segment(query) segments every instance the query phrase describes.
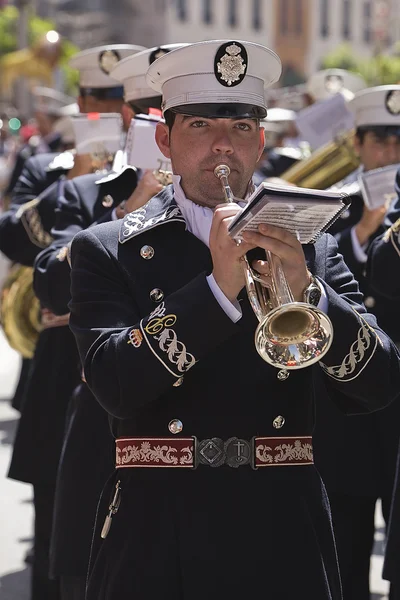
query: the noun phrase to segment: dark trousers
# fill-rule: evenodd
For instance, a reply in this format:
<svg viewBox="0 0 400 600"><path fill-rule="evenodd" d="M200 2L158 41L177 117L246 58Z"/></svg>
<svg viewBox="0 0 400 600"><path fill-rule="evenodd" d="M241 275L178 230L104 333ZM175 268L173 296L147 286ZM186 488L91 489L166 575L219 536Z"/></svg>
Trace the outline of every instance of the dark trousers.
<svg viewBox="0 0 400 600"><path fill-rule="evenodd" d="M54 489L52 486L38 485L34 485L34 508L35 512L34 529L34 554L32 568L32 591L31 600L60 600L59 581L49 579L49 552L53 513L54 501Z"/></svg>
<svg viewBox="0 0 400 600"><path fill-rule="evenodd" d="M333 526L337 547L338 557L343 589L343 600L370 600L369 580L370 568L370 560L374 543L376 498L372 497L352 496L330 492L329 497L332 514ZM386 524L388 520L390 507L390 499L382 498L382 511Z"/></svg>
<svg viewBox="0 0 400 600"><path fill-rule="evenodd" d="M62 576L60 581L61 595L61 600L85 600L86 577L82 577Z"/></svg>

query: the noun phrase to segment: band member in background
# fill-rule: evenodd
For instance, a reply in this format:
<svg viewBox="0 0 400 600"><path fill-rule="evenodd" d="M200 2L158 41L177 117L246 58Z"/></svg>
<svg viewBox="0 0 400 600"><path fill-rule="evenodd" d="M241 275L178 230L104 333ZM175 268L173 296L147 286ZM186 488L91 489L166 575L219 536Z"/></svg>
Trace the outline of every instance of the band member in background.
<svg viewBox="0 0 400 600"><path fill-rule="evenodd" d="M101 491L107 479L113 471L113 440L110 430L107 414L96 401L85 383L81 382L75 391L70 412L71 416L65 436L57 480L50 563L52 575L61 579L62 600L84 600L86 579L96 508ZM34 289L42 304L57 314L67 313L70 296L70 269L67 257L68 247L76 233L99 222L104 222L120 218L143 205L164 187L151 171L144 173L130 164L127 156L128 163L120 173L109 174L101 183L98 176L90 174L71 179L65 183L63 196L59 200L55 224L51 232L53 240L51 245L38 255L35 264ZM161 114L161 95L146 85L145 75L150 64L158 57L183 44L172 44L146 50L121 60L112 70L111 75L124 86L124 100L134 113L148 113L149 109ZM92 453L96 454L96 465L88 478L85 461L81 457ZM80 493L75 493L78 485Z"/></svg>
<svg viewBox="0 0 400 600"><path fill-rule="evenodd" d="M386 222L391 224L384 234L376 238L372 243L368 252L368 278L374 291L396 303L399 307L400 291L400 280L399 276L400 270L400 169L396 177L396 190L398 198L392 209L388 212ZM400 445L397 457L396 474L389 521L387 528L387 539L385 551L385 558L383 572L383 578L391 581L390 592L390 600L400 600L400 582L398 565L400 553Z"/></svg>
<svg viewBox="0 0 400 600"><path fill-rule="evenodd" d="M62 137L56 128L59 119L77 113L79 109L74 99L56 90L44 87L37 87L33 89L35 118L37 129L39 135L33 135L17 154L15 164L5 194L9 199L13 192L16 184L21 174L26 161L31 157L40 154L63 151L66 148Z"/></svg>
<svg viewBox="0 0 400 600"><path fill-rule="evenodd" d="M268 110L267 117L263 120L261 124L265 132L265 148L257 167L253 177L253 182L257 185L267 178L274 177L278 177L293 165L303 158L302 150L298 147L286 146L286 138L296 138L296 128L295 123L296 113L292 110L275 107Z"/></svg>
<svg viewBox="0 0 400 600"><path fill-rule="evenodd" d="M306 92L314 102L320 102L329 99L338 93L342 94L346 101L352 100L355 94L366 88L367 84L362 76L344 69L334 68L328 68L314 73L310 76L306 84Z"/></svg>
<svg viewBox="0 0 400 600"><path fill-rule="evenodd" d="M57 317L44 309L42 318L44 329L40 334L28 380L22 413L15 440L8 477L33 484L35 509L34 554L32 585L32 600L59 598L59 582L49 580L49 551L56 476L65 425L66 410L73 391L79 383L81 376L75 341L68 327L68 313ZM0 249L12 260L31 267L37 254L51 243L51 229L54 225L57 203L64 181L59 177L68 172L76 175L89 168L87 161L76 160L71 163L71 154L53 155L34 156L28 160L15 187L9 210L0 217ZM80 69L80 97L78 101L81 110L93 110L114 111L124 105L122 86L107 73L118 60L142 50L141 46L117 44L90 49L73 57L71 65ZM109 206L102 206L98 216L111 211Z"/></svg>
<svg viewBox="0 0 400 600"><path fill-rule="evenodd" d="M161 56L148 70L147 82L162 95L166 123L157 125L156 140L164 155L173 163L173 183L143 207L118 221L93 227L77 234L72 243L70 324L77 341L88 386L111 417L116 444L116 472L103 491L94 538L87 599L145 596L148 600L246 598L267 593L272 598L305 597L340 600L341 588L327 499L311 453L314 406L313 386L321 378L344 413L365 412L383 407L397 395L400 375L397 350L362 305L359 290L330 236L322 236L315 245L303 246L284 229L264 225L238 246L227 233L228 224L241 208L235 203L223 204L224 193L213 169L222 163L231 167L230 183L234 197L245 198L251 188L252 173L265 145L259 119L266 117L265 87L278 80L281 70L280 60L269 48L248 42L218 40L196 43ZM262 361L254 346L255 317L244 289L243 255L254 246L274 251L280 258L295 300L307 299L327 310L336 333L323 363L298 371L279 370ZM268 265L262 259L251 264L268 278ZM87 470L96 459L88 454ZM349 352L355 356L348 364Z"/></svg>
<svg viewBox="0 0 400 600"><path fill-rule="evenodd" d="M388 523L396 465L397 452L400 434L400 399L396 399L386 410L367 415L344 417L331 402L321 401L317 407L317 424L314 436L316 463L325 482L330 500L342 577L344 600L364 600L369 597L369 583L370 561L374 541L376 500L381 498L384 520ZM360 173L400 162L400 85L391 85L370 88L357 93L349 105L354 114L356 130L355 139L355 149L361 160L361 166L337 187L351 195L352 202L350 207L329 231L336 237L341 254L357 280L364 295L365 307L376 316L378 323L396 343L400 341L400 322L397 302L382 294L365 273L368 248L374 239L389 226L385 217L387 209L386 205L372 210L365 207L358 180Z"/></svg>

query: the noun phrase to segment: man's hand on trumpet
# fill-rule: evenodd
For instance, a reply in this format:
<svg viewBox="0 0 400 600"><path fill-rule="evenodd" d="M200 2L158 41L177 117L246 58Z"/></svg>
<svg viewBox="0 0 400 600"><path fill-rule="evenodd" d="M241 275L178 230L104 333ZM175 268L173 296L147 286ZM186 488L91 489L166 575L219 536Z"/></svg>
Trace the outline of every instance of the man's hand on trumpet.
<svg viewBox="0 0 400 600"><path fill-rule="evenodd" d="M260 224L258 232L243 232L242 238L253 247L259 247L271 251L271 253L280 258L282 266L286 279L295 301L303 302L303 293L310 283L310 275L308 271L302 246L300 242L289 232L281 228L265 224ZM251 266L259 273L266 276L266 281L268 284L269 268L268 261L258 260L253 262Z"/></svg>
<svg viewBox="0 0 400 600"><path fill-rule="evenodd" d="M225 295L231 302L235 301L241 290L245 285L245 279L242 259L249 250L258 247L268 250L280 258L286 278L295 300L303 301L303 292L310 282L303 250L299 241L291 234L283 229L268 225L261 225L258 232L243 232L243 242L239 245L231 238L228 232L229 225L235 215L241 210L238 205L231 203L217 206L215 210L211 228L209 244L213 262L213 275L216 282ZM266 286L270 283L270 271L268 262L263 260L254 260L251 265L254 270L265 277Z"/></svg>

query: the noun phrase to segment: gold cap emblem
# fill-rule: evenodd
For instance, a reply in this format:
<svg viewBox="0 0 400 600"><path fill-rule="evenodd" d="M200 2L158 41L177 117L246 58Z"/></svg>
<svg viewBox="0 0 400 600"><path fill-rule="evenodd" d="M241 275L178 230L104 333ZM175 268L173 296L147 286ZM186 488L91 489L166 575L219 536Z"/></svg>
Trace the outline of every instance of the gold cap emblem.
<svg viewBox="0 0 400 600"><path fill-rule="evenodd" d="M247 52L243 45L238 42L230 42L220 47L217 52L215 58L214 71L217 78L222 85L229 87L235 86L241 83L245 76L247 69L248 61Z"/></svg>

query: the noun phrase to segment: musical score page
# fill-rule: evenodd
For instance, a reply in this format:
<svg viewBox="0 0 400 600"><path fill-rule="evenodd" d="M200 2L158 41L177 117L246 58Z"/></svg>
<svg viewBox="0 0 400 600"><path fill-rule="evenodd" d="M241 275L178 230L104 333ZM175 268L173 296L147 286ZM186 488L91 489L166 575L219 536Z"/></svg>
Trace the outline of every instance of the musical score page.
<svg viewBox="0 0 400 600"><path fill-rule="evenodd" d="M229 228L230 235L235 239L240 239L242 231L256 231L259 225L264 223L283 228L291 233L303 244L314 242L345 209L347 205L342 201L340 193L334 198L325 198L321 195L319 199L315 197L305 198L303 189L298 192L298 198L293 188L290 191L291 198L283 195L272 195L260 192L235 218Z"/></svg>

